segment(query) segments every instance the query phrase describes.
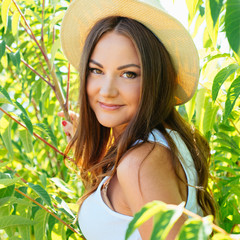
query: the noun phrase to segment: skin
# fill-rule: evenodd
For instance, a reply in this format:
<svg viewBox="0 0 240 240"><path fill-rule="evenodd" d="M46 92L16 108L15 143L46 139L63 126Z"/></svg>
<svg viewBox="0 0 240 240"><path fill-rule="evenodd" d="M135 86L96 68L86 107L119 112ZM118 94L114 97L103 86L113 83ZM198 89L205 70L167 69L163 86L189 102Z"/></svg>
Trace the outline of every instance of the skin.
<svg viewBox="0 0 240 240"><path fill-rule="evenodd" d="M90 73L87 80L87 93L91 108L93 109L100 124L113 129L113 133L116 137L123 131L136 112L139 104L141 88L141 67L139 58L136 50L130 39L115 32L111 32L104 35L97 44L90 59L89 67ZM117 168L117 172L110 181L107 192L107 196L113 210L122 214L132 216L142 208L145 204L154 200L159 200L171 204L179 204L187 199L187 192L186 187L176 176L172 163L171 154L169 149L159 144L145 143L140 146L128 152L121 160ZM149 240L151 235L153 223L151 218L138 229L143 240ZM182 216L171 231L167 239L173 239L186 219ZM64 131L73 134L72 124L68 123L63 127ZM180 169L180 176L186 180L183 169ZM58 114L62 117L62 112Z"/></svg>
<svg viewBox="0 0 240 240"><path fill-rule="evenodd" d="M93 109L100 124L113 129L114 136L117 136L125 127L136 113L139 104L141 85L141 68L138 56L133 44L130 39L115 32L111 32L104 35L97 44L90 59L89 66L89 70L90 72L87 79L87 93L91 108Z"/></svg>

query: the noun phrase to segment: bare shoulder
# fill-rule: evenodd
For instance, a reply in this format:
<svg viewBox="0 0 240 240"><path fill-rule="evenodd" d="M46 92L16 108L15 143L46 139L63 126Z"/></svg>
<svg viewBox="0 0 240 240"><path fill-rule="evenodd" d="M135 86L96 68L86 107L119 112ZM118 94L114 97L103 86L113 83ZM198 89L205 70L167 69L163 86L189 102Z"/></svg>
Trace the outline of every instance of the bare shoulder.
<svg viewBox="0 0 240 240"><path fill-rule="evenodd" d="M178 187L177 178L173 166L171 153L169 149L158 144L150 143L145 143L128 152L121 161L117 169L117 176L121 187L125 195L126 200L133 212L137 211L145 204L150 201L159 200L173 204L178 204L182 201Z"/></svg>

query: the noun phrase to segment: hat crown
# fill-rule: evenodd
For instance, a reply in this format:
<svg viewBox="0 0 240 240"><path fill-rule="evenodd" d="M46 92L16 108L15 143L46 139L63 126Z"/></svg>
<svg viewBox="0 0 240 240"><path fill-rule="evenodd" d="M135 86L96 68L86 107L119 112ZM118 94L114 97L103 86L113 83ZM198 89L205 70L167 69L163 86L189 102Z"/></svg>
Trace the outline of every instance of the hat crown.
<svg viewBox="0 0 240 240"><path fill-rule="evenodd" d="M165 10L160 2L160 0L138 0L139 2L147 4L151 6L165 11Z"/></svg>

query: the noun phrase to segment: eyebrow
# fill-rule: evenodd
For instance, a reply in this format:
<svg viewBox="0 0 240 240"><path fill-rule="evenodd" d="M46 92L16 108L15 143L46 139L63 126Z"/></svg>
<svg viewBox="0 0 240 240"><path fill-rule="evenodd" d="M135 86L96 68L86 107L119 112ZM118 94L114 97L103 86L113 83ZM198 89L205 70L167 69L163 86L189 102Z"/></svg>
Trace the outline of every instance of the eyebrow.
<svg viewBox="0 0 240 240"><path fill-rule="evenodd" d="M132 67L136 67L140 69L142 68L138 65L136 64L127 64L125 65L120 66L116 69L118 70L121 70L125 68ZM100 67L100 68L104 68L102 67L104 66L94 60L90 59L92 60L88 61Z"/></svg>

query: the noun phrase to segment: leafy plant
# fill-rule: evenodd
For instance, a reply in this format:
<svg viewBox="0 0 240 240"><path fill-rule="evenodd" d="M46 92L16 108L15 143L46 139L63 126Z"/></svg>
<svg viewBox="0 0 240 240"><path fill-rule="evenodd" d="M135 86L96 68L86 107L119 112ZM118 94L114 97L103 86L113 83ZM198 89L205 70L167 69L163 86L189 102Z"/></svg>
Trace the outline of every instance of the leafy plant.
<svg viewBox="0 0 240 240"><path fill-rule="evenodd" d="M57 111L63 111L66 119L70 120L68 113L70 101L72 109L76 111L77 100L78 74L67 62L60 49L59 33L61 20L69 2L65 0L58 1L32 0L3 0L1 4L0 35L0 185L0 238L7 239L84 239L78 226L74 221L77 211L77 200L84 190L70 155L64 163L63 152L66 145L65 137L61 127L61 119L56 116ZM183 106L178 107L179 112L192 124L202 132L210 142L212 153L212 159L210 169L212 177L210 181L211 190L218 206L219 214L217 221L218 226L212 224L211 217L202 218L189 212L181 205L174 208L157 201L150 203L136 214L126 234L126 240L136 228L150 217L154 216L155 225L151 239L164 239L168 232L182 212L192 217L184 225L176 239L208 239L212 232L211 239L239 239L240 225L240 135L239 109L240 79L240 4L239 0L186 0L189 13L189 26L193 36L198 35L202 30L203 48L199 50L201 61L201 70L200 87L192 100Z"/></svg>

